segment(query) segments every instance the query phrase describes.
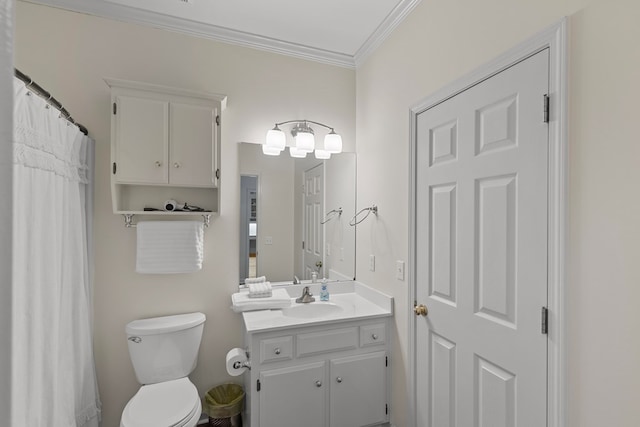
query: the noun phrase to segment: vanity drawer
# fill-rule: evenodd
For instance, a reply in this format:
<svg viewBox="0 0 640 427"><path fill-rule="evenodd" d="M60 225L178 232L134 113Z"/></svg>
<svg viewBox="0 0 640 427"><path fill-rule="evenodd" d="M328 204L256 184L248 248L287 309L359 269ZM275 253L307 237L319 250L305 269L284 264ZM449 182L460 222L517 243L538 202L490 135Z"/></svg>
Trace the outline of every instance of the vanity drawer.
<svg viewBox="0 0 640 427"><path fill-rule="evenodd" d="M261 363L285 360L290 360L293 356L293 340L292 335L268 339L264 339L260 341L260 359Z"/></svg>
<svg viewBox="0 0 640 427"><path fill-rule="evenodd" d="M352 327L348 328L343 328L297 335L297 355L298 357L340 350L347 350L357 348L358 331L357 327Z"/></svg>
<svg viewBox="0 0 640 427"><path fill-rule="evenodd" d="M366 325L360 327L360 345L361 347L377 345L381 345L385 343L386 339L386 329L384 323L377 323L379 324Z"/></svg>

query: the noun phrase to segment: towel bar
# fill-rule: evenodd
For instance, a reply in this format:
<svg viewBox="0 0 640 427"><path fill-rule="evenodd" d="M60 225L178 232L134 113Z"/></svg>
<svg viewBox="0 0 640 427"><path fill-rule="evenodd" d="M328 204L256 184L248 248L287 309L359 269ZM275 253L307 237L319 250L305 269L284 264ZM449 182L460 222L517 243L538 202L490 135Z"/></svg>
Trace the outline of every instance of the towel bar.
<svg viewBox="0 0 640 427"><path fill-rule="evenodd" d="M126 228L135 228L137 224L133 223L133 218L134 214L122 214L124 218ZM202 215L203 219L203 223L205 228L208 228L210 224L210 219L211 215L209 214L204 214Z"/></svg>

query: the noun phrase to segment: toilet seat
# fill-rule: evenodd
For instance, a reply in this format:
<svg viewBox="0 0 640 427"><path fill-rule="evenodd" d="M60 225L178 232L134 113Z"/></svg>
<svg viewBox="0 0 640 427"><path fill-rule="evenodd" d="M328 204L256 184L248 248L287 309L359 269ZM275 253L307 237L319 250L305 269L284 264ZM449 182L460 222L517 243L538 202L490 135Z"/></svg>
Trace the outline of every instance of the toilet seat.
<svg viewBox="0 0 640 427"><path fill-rule="evenodd" d="M201 404L196 387L186 378L142 386L126 405L121 420L121 427L190 427L195 426L201 415Z"/></svg>

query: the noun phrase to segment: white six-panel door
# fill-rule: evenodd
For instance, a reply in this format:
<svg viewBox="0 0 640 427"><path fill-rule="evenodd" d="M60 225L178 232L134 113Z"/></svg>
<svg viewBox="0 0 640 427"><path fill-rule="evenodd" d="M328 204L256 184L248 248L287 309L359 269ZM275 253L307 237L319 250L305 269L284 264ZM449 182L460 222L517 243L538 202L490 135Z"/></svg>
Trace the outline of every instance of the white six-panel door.
<svg viewBox="0 0 640 427"><path fill-rule="evenodd" d="M548 92L548 50L544 50L418 115L416 125L416 302L427 306L428 316L416 316L416 419L418 427L542 427L547 425L547 337L541 331L541 309L547 305L547 197L548 129L544 119L543 98Z"/></svg>

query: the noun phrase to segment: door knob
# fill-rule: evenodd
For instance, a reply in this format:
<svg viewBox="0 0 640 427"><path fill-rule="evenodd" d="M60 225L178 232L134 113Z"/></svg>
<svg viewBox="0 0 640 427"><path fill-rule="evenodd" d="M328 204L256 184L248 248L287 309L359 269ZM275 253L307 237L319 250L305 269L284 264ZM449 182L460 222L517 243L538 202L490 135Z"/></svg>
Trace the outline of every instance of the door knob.
<svg viewBox="0 0 640 427"><path fill-rule="evenodd" d="M428 310L427 307L423 304L419 304L414 305L414 313L418 316L425 316L425 318L428 314Z"/></svg>

